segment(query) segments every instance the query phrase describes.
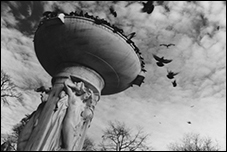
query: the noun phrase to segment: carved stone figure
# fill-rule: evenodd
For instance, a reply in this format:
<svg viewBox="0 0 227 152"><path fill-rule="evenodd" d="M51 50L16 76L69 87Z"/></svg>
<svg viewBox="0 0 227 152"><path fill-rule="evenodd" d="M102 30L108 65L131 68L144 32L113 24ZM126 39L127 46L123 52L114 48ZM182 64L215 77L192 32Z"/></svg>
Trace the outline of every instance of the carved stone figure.
<svg viewBox="0 0 227 152"><path fill-rule="evenodd" d="M92 90L85 86L83 82L74 82L70 79L59 80L59 83L55 83L53 89L50 93L47 101L43 101L39 106L19 136L18 145L18 150L23 151L27 150L58 151L66 150L68 151L81 150L83 143L85 135L86 130L90 125L91 119L92 121L95 106L98 100L96 98L97 94L95 95ZM50 108L52 104L48 102L54 102L53 99L57 99L56 104L52 105L52 110L50 112L46 112L46 108ZM50 117L50 121L47 121L47 124L43 125L43 124L48 116ZM46 132L42 132L43 129ZM36 136L37 138L33 137Z"/></svg>

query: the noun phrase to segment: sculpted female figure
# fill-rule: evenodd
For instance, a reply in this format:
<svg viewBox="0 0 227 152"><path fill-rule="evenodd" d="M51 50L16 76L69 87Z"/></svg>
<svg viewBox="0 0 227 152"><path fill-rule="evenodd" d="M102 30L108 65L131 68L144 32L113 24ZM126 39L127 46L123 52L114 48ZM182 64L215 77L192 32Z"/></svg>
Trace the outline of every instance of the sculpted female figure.
<svg viewBox="0 0 227 152"><path fill-rule="evenodd" d="M93 118L94 108L98 100L99 100L100 94L95 93L88 87L89 85L86 86L86 82L81 81L73 82L71 78L57 78L52 89L49 93L48 100L41 103L37 109L33 114L21 133L20 133L17 146L18 150L23 151L37 150L38 151L68 151L81 150L84 140L86 130L89 126L92 119Z"/></svg>

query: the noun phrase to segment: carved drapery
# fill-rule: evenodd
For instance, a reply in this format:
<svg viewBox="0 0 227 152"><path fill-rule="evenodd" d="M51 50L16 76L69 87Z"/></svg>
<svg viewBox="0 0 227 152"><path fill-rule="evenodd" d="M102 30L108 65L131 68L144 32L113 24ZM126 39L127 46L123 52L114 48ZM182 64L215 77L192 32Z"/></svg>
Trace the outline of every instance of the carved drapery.
<svg viewBox="0 0 227 152"><path fill-rule="evenodd" d="M18 150L23 151L52 151L69 150L67 151L81 150L83 144L86 131L89 126L94 114L94 109L96 104L100 97L100 94L95 93L88 87L86 87L83 81L79 82L74 82L69 78L62 78L57 78L49 94L47 101L43 101L39 106L30 119L19 136L18 145Z"/></svg>

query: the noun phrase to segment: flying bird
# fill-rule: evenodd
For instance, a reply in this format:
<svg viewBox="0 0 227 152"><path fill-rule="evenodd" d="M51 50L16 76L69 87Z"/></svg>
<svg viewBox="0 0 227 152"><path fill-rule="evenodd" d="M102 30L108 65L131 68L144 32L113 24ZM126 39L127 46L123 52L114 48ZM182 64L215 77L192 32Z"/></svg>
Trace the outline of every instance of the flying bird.
<svg viewBox="0 0 227 152"><path fill-rule="evenodd" d="M170 79L173 79L175 75L179 74L177 73L175 73L171 71L168 71L167 77Z"/></svg>
<svg viewBox="0 0 227 152"><path fill-rule="evenodd" d="M168 48L170 46L174 46L176 45L171 43L169 44L160 44L160 46L166 46Z"/></svg>
<svg viewBox="0 0 227 152"><path fill-rule="evenodd" d="M217 26L217 30L221 29L220 28L220 26Z"/></svg>
<svg viewBox="0 0 227 152"><path fill-rule="evenodd" d="M191 124L191 122L189 121L186 123Z"/></svg>
<svg viewBox="0 0 227 152"><path fill-rule="evenodd" d="M111 14L115 17L117 17L117 14L113 7L111 5L110 9L109 9Z"/></svg>
<svg viewBox="0 0 227 152"><path fill-rule="evenodd" d="M148 1L146 3L144 2L142 2L143 6L144 7L140 10L143 12L147 12L145 13L151 14L153 12L154 8L153 1Z"/></svg>
<svg viewBox="0 0 227 152"><path fill-rule="evenodd" d="M177 86L176 80L175 79L172 83L174 88L175 87Z"/></svg>
<svg viewBox="0 0 227 152"><path fill-rule="evenodd" d="M132 39L136 34L136 32L134 32L130 34L127 36L127 39Z"/></svg>
<svg viewBox="0 0 227 152"><path fill-rule="evenodd" d="M164 66L164 62L166 64L171 62L173 60L164 59L164 57L161 57L161 58L153 54L153 57L156 58L154 59L158 61L156 64L160 67Z"/></svg>

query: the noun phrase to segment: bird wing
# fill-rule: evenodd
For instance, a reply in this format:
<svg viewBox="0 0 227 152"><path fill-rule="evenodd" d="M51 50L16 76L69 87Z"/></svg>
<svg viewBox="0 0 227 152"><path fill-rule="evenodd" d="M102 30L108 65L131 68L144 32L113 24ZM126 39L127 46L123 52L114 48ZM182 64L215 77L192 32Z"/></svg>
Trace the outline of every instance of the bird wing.
<svg viewBox="0 0 227 152"><path fill-rule="evenodd" d="M117 17L117 13L115 12L113 13L114 17Z"/></svg>
<svg viewBox="0 0 227 152"><path fill-rule="evenodd" d="M172 71L167 69L168 75L174 72L172 72Z"/></svg>
<svg viewBox="0 0 227 152"><path fill-rule="evenodd" d="M167 78L172 79L174 77L169 76L171 75L169 74L168 73Z"/></svg>
<svg viewBox="0 0 227 152"><path fill-rule="evenodd" d="M117 16L117 14L113 7L111 6L109 9L111 14L115 17Z"/></svg>
<svg viewBox="0 0 227 152"><path fill-rule="evenodd" d="M158 61L159 61L161 60L162 59L157 56L153 54L153 57Z"/></svg>
<svg viewBox="0 0 227 152"><path fill-rule="evenodd" d="M142 3L146 6L148 6L153 5L153 1L147 1L147 3Z"/></svg>
<svg viewBox="0 0 227 152"><path fill-rule="evenodd" d="M154 9L154 5L150 6L150 7L147 11L148 14L151 14L152 13Z"/></svg>
<svg viewBox="0 0 227 152"><path fill-rule="evenodd" d="M175 46L175 44L171 44L173 43L166 45L168 46L172 46L170 45Z"/></svg>
<svg viewBox="0 0 227 152"><path fill-rule="evenodd" d="M176 80L175 79L172 83L174 87L177 86Z"/></svg>
<svg viewBox="0 0 227 152"><path fill-rule="evenodd" d="M136 32L132 32L134 33L131 33L131 35L135 36Z"/></svg>
<svg viewBox="0 0 227 152"><path fill-rule="evenodd" d="M173 73L173 76L177 75L179 73Z"/></svg>
<svg viewBox="0 0 227 152"><path fill-rule="evenodd" d="M112 14L114 11L113 7L111 6L109 9Z"/></svg>
<svg viewBox="0 0 227 152"><path fill-rule="evenodd" d="M167 45L165 44L160 44L160 46L166 46L167 48Z"/></svg>
<svg viewBox="0 0 227 152"><path fill-rule="evenodd" d="M163 67L165 65L161 62L157 62L156 64L160 67Z"/></svg>
<svg viewBox="0 0 227 152"><path fill-rule="evenodd" d="M161 62L166 63L170 63L172 60L165 59Z"/></svg>
<svg viewBox="0 0 227 152"><path fill-rule="evenodd" d="M134 37L136 33L134 32L130 34L126 37L129 39L133 38Z"/></svg>
<svg viewBox="0 0 227 152"><path fill-rule="evenodd" d="M148 10L152 9L153 3L153 1L148 1L145 3L146 2L142 2L143 5L142 12L149 12L149 15L153 10L151 12Z"/></svg>

